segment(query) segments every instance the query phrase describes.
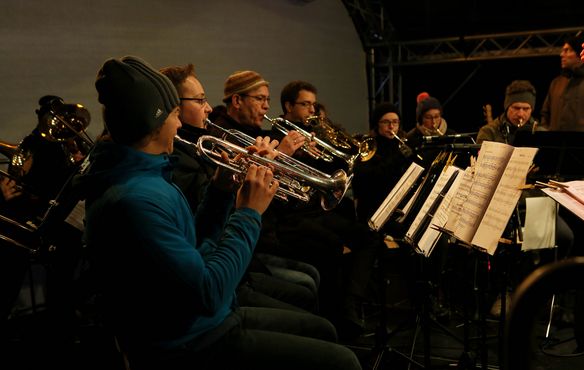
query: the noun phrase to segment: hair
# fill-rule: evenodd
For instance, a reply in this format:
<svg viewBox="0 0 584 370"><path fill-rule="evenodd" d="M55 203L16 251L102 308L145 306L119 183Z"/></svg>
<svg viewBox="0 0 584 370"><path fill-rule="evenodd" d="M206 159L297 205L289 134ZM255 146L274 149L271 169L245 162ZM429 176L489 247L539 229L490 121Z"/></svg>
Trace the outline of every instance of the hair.
<svg viewBox="0 0 584 370"><path fill-rule="evenodd" d="M179 87L185 82L188 77L196 77L194 65L190 63L184 66L177 66L167 67L160 69L160 72L168 77L174 86L177 91L179 91Z"/></svg>
<svg viewBox="0 0 584 370"><path fill-rule="evenodd" d="M316 102L314 106L315 112L315 113L317 116L321 114L323 111L326 115L327 113L327 109L325 105L319 102Z"/></svg>
<svg viewBox="0 0 584 370"><path fill-rule="evenodd" d="M308 82L304 81L297 80L288 83L281 91L280 100L283 113L286 114L286 107L285 103L288 102L293 104L298 97L300 91L304 90L317 94L317 90L315 86Z"/></svg>

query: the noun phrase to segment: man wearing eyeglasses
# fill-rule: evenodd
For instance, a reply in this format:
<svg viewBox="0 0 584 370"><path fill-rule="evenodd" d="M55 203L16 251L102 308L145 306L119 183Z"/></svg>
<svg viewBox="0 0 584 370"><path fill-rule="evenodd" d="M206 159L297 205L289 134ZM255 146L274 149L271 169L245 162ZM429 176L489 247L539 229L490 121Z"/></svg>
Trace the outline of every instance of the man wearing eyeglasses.
<svg viewBox="0 0 584 370"><path fill-rule="evenodd" d="M365 289L368 284L377 250L381 247L381 240L364 225L355 222L355 213L352 199L346 197L334 210L326 211L321 207L319 197L314 196L309 202L303 202L292 199L286 203L274 202L269 208L262 219L269 217L274 226L276 238L279 242L270 253L306 262L316 267L320 273L319 305L320 313L334 323L342 340L353 340L363 332L363 323L359 313L360 303L366 298ZM317 88L308 82L297 80L289 83L282 89L280 101L283 112L281 117L296 124L309 132L310 128L305 122L307 118L316 114L315 107L317 103ZM339 161L330 163L318 159L314 159L302 151L297 151L295 157L311 166L328 173L341 168ZM262 245L258 245L258 251L264 251ZM347 251L351 251L345 258L344 254Z"/></svg>
<svg viewBox="0 0 584 370"><path fill-rule="evenodd" d="M265 115L270 107L270 101L269 82L265 80L260 74L254 71L247 70L245 71L237 71L230 75L225 82L223 102L226 104L226 112L213 117L214 123L226 129L234 129L242 132L252 137L265 136L271 133L262 129L262 123ZM285 154L291 155L304 144L304 137L296 131L290 131L287 135L281 137L278 143L277 150ZM214 132L213 128L209 131Z"/></svg>
<svg viewBox="0 0 584 370"><path fill-rule="evenodd" d="M247 272L237 291L240 305L280 308L295 310L299 309L313 311L316 305L316 297L312 290L302 285L274 277L266 273L267 269L254 255ZM172 66L161 69L162 73L168 77L175 87L179 95L180 109L179 118L182 124L176 133L183 139L195 144L201 136L210 134L205 122L212 110L207 100L203 86L196 76L193 64L189 64L185 66ZM182 141L175 140L173 154L177 159L173 166L173 181L184 193L191 209L195 212L204 198L208 185L212 180L216 166L210 164L199 156L194 146ZM270 142L269 137L257 137L256 146L272 150L277 143Z"/></svg>

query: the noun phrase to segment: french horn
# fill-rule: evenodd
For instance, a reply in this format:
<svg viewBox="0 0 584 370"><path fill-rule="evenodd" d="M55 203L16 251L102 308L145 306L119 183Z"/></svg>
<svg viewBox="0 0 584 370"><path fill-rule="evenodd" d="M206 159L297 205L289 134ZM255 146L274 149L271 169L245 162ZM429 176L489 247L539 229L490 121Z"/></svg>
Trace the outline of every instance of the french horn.
<svg viewBox="0 0 584 370"><path fill-rule="evenodd" d="M291 197L307 203L315 194L320 196L321 207L326 210L330 210L337 206L344 196L352 180L352 175L348 176L344 170L338 170L331 175L322 172L280 152L274 160L249 152L245 147L255 144L255 139L237 130L227 130L206 119L207 124L219 129L224 133L223 138L207 135L201 136L196 143L189 142L177 135L174 139L195 147L198 155L216 165L224 167L234 172L236 180L242 180L251 164L268 167L273 171L274 177L279 183L279 187L276 193L276 197L281 200L286 201ZM229 161L224 163L220 152L228 153ZM237 144L227 140L227 136L231 137Z"/></svg>

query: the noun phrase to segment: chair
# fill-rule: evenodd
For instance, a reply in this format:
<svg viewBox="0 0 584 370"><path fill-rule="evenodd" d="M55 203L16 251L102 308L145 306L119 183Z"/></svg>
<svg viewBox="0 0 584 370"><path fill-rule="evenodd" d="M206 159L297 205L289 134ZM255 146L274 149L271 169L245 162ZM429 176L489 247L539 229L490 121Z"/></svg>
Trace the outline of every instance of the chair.
<svg viewBox="0 0 584 370"><path fill-rule="evenodd" d="M513 297L513 303L505 329L501 368L505 370L530 370L534 359L533 346L533 337L536 318L538 312L537 307L545 307L553 294L561 290L580 289L584 288L584 257L575 257L541 266L534 271L518 286Z"/></svg>

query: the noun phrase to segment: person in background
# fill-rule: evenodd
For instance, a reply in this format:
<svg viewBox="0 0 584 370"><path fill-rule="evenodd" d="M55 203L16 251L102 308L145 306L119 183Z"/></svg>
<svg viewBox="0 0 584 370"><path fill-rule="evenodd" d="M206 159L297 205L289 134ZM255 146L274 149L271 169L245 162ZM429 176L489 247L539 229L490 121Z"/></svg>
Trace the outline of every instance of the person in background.
<svg viewBox="0 0 584 370"><path fill-rule="evenodd" d="M506 87L504 103L504 112L491 123L486 124L480 128L477 137L477 144L481 144L484 141L491 141L512 144L517 131L532 131L539 129L534 118L532 117L532 113L535 107L536 97L536 91L533 85L527 80L514 80Z"/></svg>
<svg viewBox="0 0 584 370"><path fill-rule="evenodd" d="M238 289L238 303L243 306L257 306L294 309L300 308L310 311L315 311L317 303L317 296L307 287L277 278L271 275L269 269L254 255L244 279ZM161 73L169 78L179 93L180 107L180 113L179 118L182 125L178 130L179 137L193 144L197 142L201 135L209 135L205 121L212 110L208 103L204 89L196 74L192 63L185 66L172 66L161 69ZM199 155L194 146L180 140L175 140L173 155L177 157L173 170L173 182L177 184L186 196L193 211L200 205L207 187L210 182L217 166ZM277 143L266 138L258 137L254 145L266 149L271 152Z"/></svg>
<svg viewBox="0 0 584 370"><path fill-rule="evenodd" d="M377 147L375 154L369 161L357 163L355 167L355 175L352 183L354 196L356 204L356 211L358 220L366 224L370 218L381 204L405 171L411 162L413 152L404 140L406 135L401 128L401 120L397 107L391 103L381 103L375 107L370 119L370 125Z"/></svg>
<svg viewBox="0 0 584 370"><path fill-rule="evenodd" d="M580 57L582 50L582 44L584 40L584 33L580 32L577 35L567 38L560 53L562 73L551 81L548 92L541 109L541 122L542 126L551 131L584 131L584 65Z"/></svg>
<svg viewBox="0 0 584 370"><path fill-rule="evenodd" d="M366 288L369 282L376 254L382 243L380 236L370 230L364 225L356 223L352 201L346 198L342 200L351 203L351 216L346 216L347 212L338 205L333 210L325 210L321 205L320 198L317 193L309 202L291 200L286 203L273 203L267 213L271 218L276 235L280 243L270 253L307 262L317 267L321 276L321 287L319 291L320 313L331 320L336 326L340 336L344 339L351 339L361 334L363 329L360 313L360 303L366 299ZM317 95L316 87L305 81L296 80L285 85L280 96L282 111L281 117L303 128L309 129L304 125L307 118L315 115L315 110ZM304 152L295 154L295 158L328 174L319 164L333 171L340 168L331 168L331 163L326 163L322 160L313 158Z"/></svg>
<svg viewBox="0 0 584 370"><path fill-rule="evenodd" d="M446 121L443 117L443 109L439 100L434 97L430 96L426 93L422 93L417 96L416 120L417 118L416 126L406 133L406 137L408 140L409 144L412 148L416 148L420 146L422 142L422 137L427 136L438 136L449 135L454 133L453 129L449 129Z"/></svg>
<svg viewBox="0 0 584 370"><path fill-rule="evenodd" d="M35 128L20 143L13 157L20 159L12 162L8 169L8 176L0 176L0 214L22 225L26 225L33 230L23 243L33 243L24 247L0 240L0 321L0 336L8 333L2 328L11 314L33 254L46 270L46 281L39 282L46 285L46 307L50 318L49 343L56 358L60 356L61 350L78 340L76 309L75 304L80 292L76 290L75 271L82 256L82 242L80 230L65 221L69 210L69 179L77 171L78 167L90 148L81 144L77 144L75 135L69 138L50 137L51 133L62 135L72 134L72 132L55 130L50 132L47 122L52 122L60 108L67 106L61 97L53 95L44 95L38 100L39 108L35 109L37 121ZM63 117L72 120L78 117Z"/></svg>
<svg viewBox="0 0 584 370"><path fill-rule="evenodd" d="M178 93L169 79L138 57L128 56L119 59L107 59L99 70L95 84L111 141L98 142L83 172L75 178L75 187L86 198L86 218L85 239L93 257L100 288L105 321L127 355L132 369L270 369L360 369L360 364L352 351L335 343L337 333L328 321L312 314L266 308L236 307L235 290L251 258L261 227L261 216L272 200L279 186L271 170L263 166L250 165L241 186L235 185L231 171L217 170L194 217L185 196L171 181L172 164L170 159L177 130L181 127Z"/></svg>

